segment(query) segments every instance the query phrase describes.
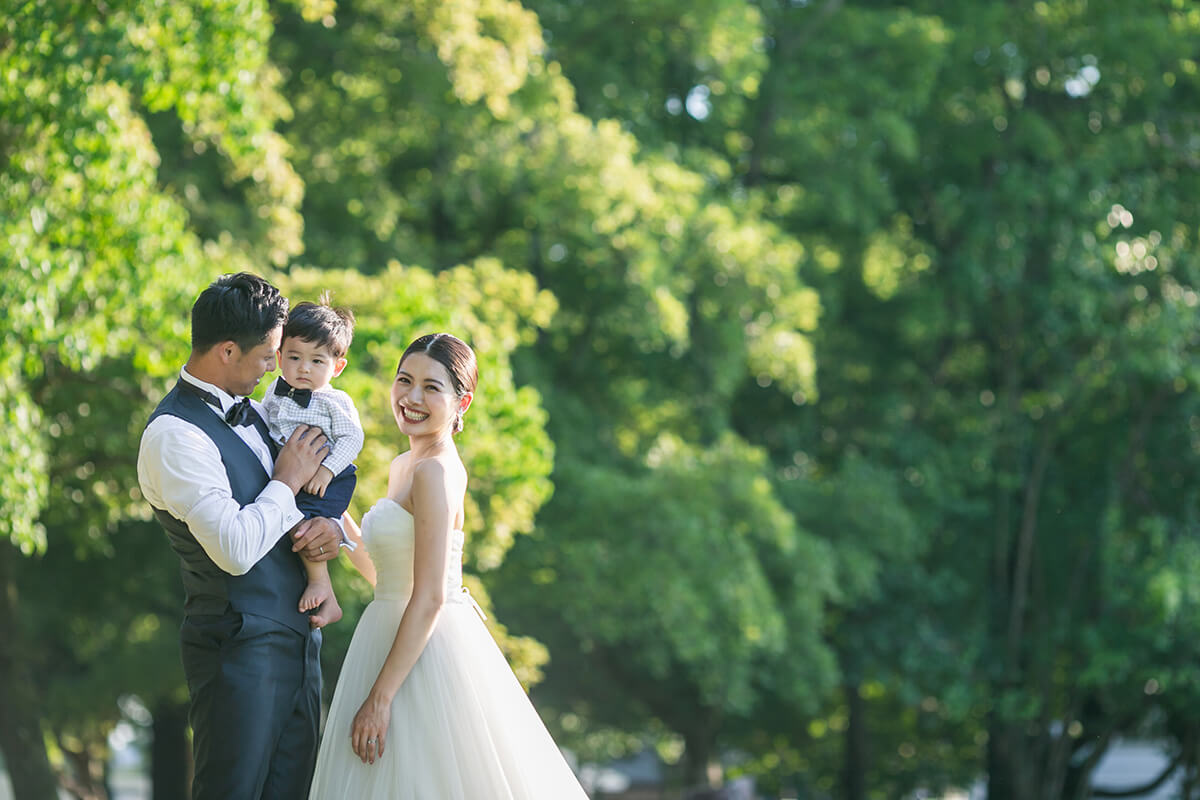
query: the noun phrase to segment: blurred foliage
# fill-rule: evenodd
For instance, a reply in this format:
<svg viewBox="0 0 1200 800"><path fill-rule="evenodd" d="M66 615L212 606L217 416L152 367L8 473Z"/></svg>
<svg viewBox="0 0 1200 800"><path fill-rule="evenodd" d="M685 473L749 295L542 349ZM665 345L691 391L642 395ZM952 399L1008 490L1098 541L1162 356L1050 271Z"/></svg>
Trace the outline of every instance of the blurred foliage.
<svg viewBox="0 0 1200 800"><path fill-rule="evenodd" d="M492 13L511 23L498 57L528 64L520 84L500 84L484 103L461 87L457 63L421 12L387 4L340 5L335 26L317 27L284 17L274 44L280 68L300 99L284 132L295 145L297 170L311 177L305 203L307 258L324 268L349 260L375 272L393 258L445 268L482 255L522 269L555 296L558 310L542 335L515 355L519 375L541 393L555 447L554 497L539 516L536 540L518 541L509 560L475 557L502 613L544 639L563 662L598 639L610 651L639 650L653 667L637 692L607 710L652 722L642 709L648 696L667 697L687 673L686 688L656 713L695 750L715 748L719 721L729 713L751 713L764 663L811 664L811 692L791 692L810 706L831 680L831 656L820 641L820 608L832 585L818 576L829 552L788 519L771 487L769 463L730 431L731 399L747 379L773 384L791 396L816 396L811 335L817 324L820 303L800 277L799 266L812 257L807 247L764 220L754 205L735 201L700 172L651 150L611 121L593 121L580 114L558 64L544 61L537 18L501 3L477 14L489 32L504 30ZM644 537L629 537L638 509L655 511L654 530L680 537L669 553L695 553L671 590L649 590L666 579L667 562L647 559ZM645 575L632 601L651 625L644 632L621 629L634 612L603 594L616 575ZM730 607L714 613L713 626L681 625L709 603L713 585L728 585ZM553 637L547 626L555 612L586 617L603 632L563 625L564 637ZM732 469L748 469L746 481L724 500L709 489ZM690 501L665 503L662 497L699 491L713 498L713 509L701 515ZM736 528L721 580L709 550ZM783 555L811 580L767 575ZM595 671L600 697L627 666ZM627 517L607 522L605 508L620 498ZM473 476L486 475L500 465L473 460ZM605 566L588 563L595 547L609 553ZM492 530L504 520L485 513L481 525ZM735 521L748 508L763 525ZM730 658L743 673L728 686ZM486 294L501 291L489 281L479 285ZM583 691L570 699L593 703Z"/></svg>
<svg viewBox="0 0 1200 800"><path fill-rule="evenodd" d="M1 370L7 424L2 457L12 479L5 482L0 523L9 562L18 548L35 559L5 570L5 612L17 622L3 690L21 698L55 744L51 751L62 785L94 791L108 733L123 714L114 699L135 692L151 705L186 698L177 653L179 590L176 564L136 487L136 447L145 419L187 355L188 308L201 287L221 272L284 263L301 250L300 184L276 127L291 109L275 89L277 70L266 58L274 21L265 3L226 3L197 8L136 3L105 5L42 2L21 4L0 30L2 199L4 336L7 355ZM552 452L536 390L515 386L507 358L553 314L554 300L527 276L504 269L495 259L480 259L439 275L395 265L376 275L296 273L278 280L293 295L330 286L359 313L362 362L346 372L347 387L359 397L383 397L406 341L430 329L452 329L475 344L487 378L463 449L486 466L472 486L474 558L484 567L497 562L551 491L547 478ZM377 484L398 445L386 405L376 404L363 468ZM530 638L508 637L498 622L494 627L525 679L535 680L545 650ZM32 785L16 766L27 753L5 751L18 795ZM303 16L321 18L321 4L302 4ZM336 638L326 657L341 660Z"/></svg>
<svg viewBox="0 0 1200 800"><path fill-rule="evenodd" d="M354 395L368 431L355 514L383 493L383 465L403 446L384 401L399 352L417 334L448 329L472 342L480 356L481 386L460 442L472 476L467 521L472 588L496 605L491 624L561 741L596 759L652 745L686 783L701 783L709 760L757 777L763 790L862 799L967 785L983 774L994 798L1082 798L1097 760L1117 737L1154 737L1200 772L1200 613L1196 590L1200 415L1196 397L1198 175L1196 13L1184 2L937 3L483 0L169 4L25 0L0 21L0 331L0 405L4 411L0 576L21 605L12 667L71 774L71 750L101 750L122 693L179 703L174 565L137 493L132 464L142 421L186 355L187 306L216 274L246 268L269 274L297 301L330 289L360 320L341 387ZM349 618L328 631L325 659L332 680L368 588L342 567L334 572Z"/></svg>
<svg viewBox="0 0 1200 800"><path fill-rule="evenodd" d="M9 479L0 490L0 557L7 649L21 657L3 660L6 759L18 796L43 795L45 756L37 729L49 737L61 783L86 793L98 780L91 767L105 752L105 734L120 713L114 699L123 692L176 693L182 688L178 670L165 668L176 649L162 615L178 613L159 593L174 584L174 566L144 522L149 513L137 494L134 461L140 428L166 376L176 370L186 354L187 306L211 276L250 264L254 254L230 237L205 242L191 228L185 207L159 184L159 161L146 120L147 111L173 112L199 146L211 146L226 155L221 167L231 179L251 181L243 212L272 222L274 242L266 246L281 261L298 248L300 180L280 156L283 141L273 132L281 110L264 56L272 28L263 3L210 4L203 11L146 3L95 4L65 1L10 3L0 23L0 247L0 328L6 345L0 366L6 429L0 456ZM17 551L40 554L27 563L13 563Z"/></svg>

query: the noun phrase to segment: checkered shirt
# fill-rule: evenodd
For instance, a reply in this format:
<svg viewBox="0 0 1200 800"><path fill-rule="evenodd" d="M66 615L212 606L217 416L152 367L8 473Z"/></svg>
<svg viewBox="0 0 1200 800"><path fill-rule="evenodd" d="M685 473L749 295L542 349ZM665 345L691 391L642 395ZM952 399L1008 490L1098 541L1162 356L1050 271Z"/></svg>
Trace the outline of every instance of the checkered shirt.
<svg viewBox="0 0 1200 800"><path fill-rule="evenodd" d="M280 444L285 443L297 426L301 424L318 426L330 441L331 451L322 462L335 476L352 463L362 449L364 436L357 411L348 393L330 387L313 391L309 406L304 409L288 396L277 396L274 392L278 376L268 388L262 402L271 435Z"/></svg>

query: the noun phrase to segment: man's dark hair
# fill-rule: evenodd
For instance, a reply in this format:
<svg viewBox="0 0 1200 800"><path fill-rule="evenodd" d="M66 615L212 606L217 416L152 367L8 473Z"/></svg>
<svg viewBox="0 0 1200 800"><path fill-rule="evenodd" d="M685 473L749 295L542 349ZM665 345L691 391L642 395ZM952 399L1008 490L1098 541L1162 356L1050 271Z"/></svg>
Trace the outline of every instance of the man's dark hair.
<svg viewBox="0 0 1200 800"><path fill-rule="evenodd" d="M334 358L342 358L348 350L353 336L355 317L349 309L331 307L329 292L321 294L318 303L302 302L296 305L289 314L282 333L282 340L293 337L330 349Z"/></svg>
<svg viewBox="0 0 1200 800"><path fill-rule="evenodd" d="M283 324L287 318L288 302L275 287L257 275L242 272L220 276L199 295L191 310L191 344L193 352L204 353L220 342L232 340L245 352L264 342L271 331Z"/></svg>

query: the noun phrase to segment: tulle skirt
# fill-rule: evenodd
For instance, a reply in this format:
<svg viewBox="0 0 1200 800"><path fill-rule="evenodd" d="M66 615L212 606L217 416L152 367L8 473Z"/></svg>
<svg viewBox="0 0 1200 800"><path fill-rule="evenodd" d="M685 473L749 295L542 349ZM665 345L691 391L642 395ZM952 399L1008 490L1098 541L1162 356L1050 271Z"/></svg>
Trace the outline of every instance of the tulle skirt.
<svg viewBox="0 0 1200 800"><path fill-rule="evenodd" d="M394 698L384 754L372 764L364 764L352 751L350 734L353 718L370 690L391 647L406 600L377 598L365 608L356 629L338 681L322 739L309 800L587 800L584 792L472 604L458 599L445 605L428 644Z"/></svg>

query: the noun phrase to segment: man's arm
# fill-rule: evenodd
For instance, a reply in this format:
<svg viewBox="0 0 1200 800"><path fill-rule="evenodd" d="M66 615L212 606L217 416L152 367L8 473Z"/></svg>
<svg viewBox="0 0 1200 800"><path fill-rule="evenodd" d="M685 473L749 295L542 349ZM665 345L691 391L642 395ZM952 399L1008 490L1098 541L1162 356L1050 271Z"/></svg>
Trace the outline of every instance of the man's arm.
<svg viewBox="0 0 1200 800"><path fill-rule="evenodd" d="M323 453L324 436L307 436L302 446L287 445L277 461L274 477L253 502L243 507L234 499L218 449L208 436L193 425L178 418L165 415L154 420L143 434L138 461L138 474L143 494L151 505L164 510L185 523L196 540L219 568L233 575L241 575L248 571L273 547L280 537L304 518L295 505L295 490L314 471Z"/></svg>
<svg viewBox="0 0 1200 800"><path fill-rule="evenodd" d="M178 418L162 416L152 422L143 434L138 459L138 474L143 494L150 503L184 522L203 549L220 569L234 575L244 574L273 547L281 535L304 518L296 507L294 492L283 482L270 481L253 503L243 508L233 497L224 466L215 443L196 427Z"/></svg>

